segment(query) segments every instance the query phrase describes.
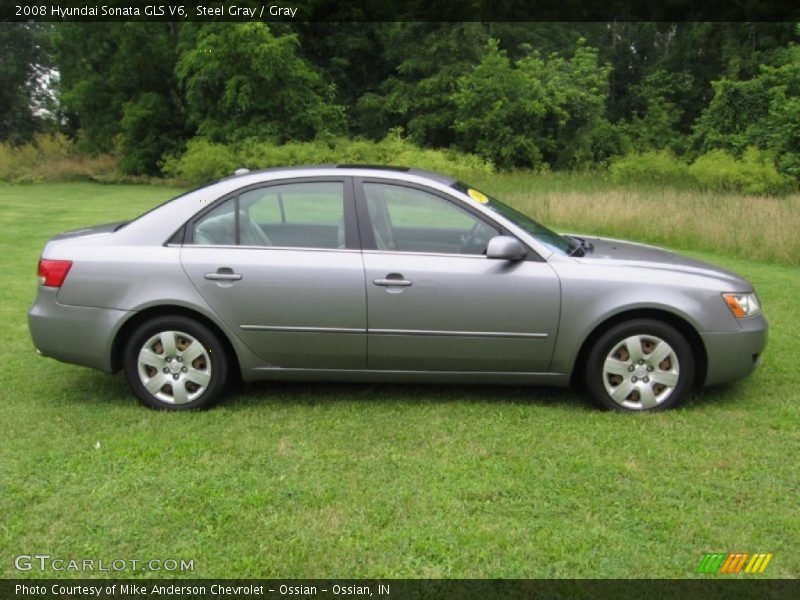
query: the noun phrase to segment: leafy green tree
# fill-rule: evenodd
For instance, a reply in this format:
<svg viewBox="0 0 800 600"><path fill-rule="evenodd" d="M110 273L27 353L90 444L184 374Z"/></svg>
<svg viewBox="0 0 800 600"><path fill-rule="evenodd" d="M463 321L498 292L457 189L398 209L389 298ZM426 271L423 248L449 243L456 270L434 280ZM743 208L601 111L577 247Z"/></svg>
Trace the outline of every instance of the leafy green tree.
<svg viewBox="0 0 800 600"><path fill-rule="evenodd" d="M298 40L295 34L275 36L266 23L255 22L236 24L223 23L189 24L183 28L179 59L176 71L184 94L188 118L197 129L197 133L215 142L231 142L250 137L271 138L277 141L312 139L316 136L340 132L345 126L343 107L333 102L334 89L298 55Z"/></svg>
<svg viewBox="0 0 800 600"><path fill-rule="evenodd" d="M181 124L174 113L176 107L167 96L154 92L144 92L135 99L124 103L122 107L120 146L122 153L120 168L127 173L155 175L159 173L164 156L181 147L183 138Z"/></svg>
<svg viewBox="0 0 800 600"><path fill-rule="evenodd" d="M188 133L184 120L174 72L176 60L177 28L172 23L65 23L59 25L57 41L57 60L62 86L61 101L72 130L79 140L80 147L90 153L122 151L121 167L127 172L157 174L161 157L178 149Z"/></svg>
<svg viewBox="0 0 800 600"><path fill-rule="evenodd" d="M668 98L682 111L677 127L681 133L689 134L696 120L715 94L712 82L724 78L744 80L757 76L761 64L770 64L794 36L792 23L716 23L698 22L673 25L670 34L665 37L662 52L653 66L653 70L660 69L681 80L681 85Z"/></svg>
<svg viewBox="0 0 800 600"><path fill-rule="evenodd" d="M486 27L479 23L395 23L384 32L385 61L394 66L394 72L375 90L363 94L354 110L353 131L375 139L382 139L392 128L403 127L412 143L430 147L446 147L452 145L454 138L453 125L455 117L455 108L452 98L459 77L467 73L480 59L486 42Z"/></svg>
<svg viewBox="0 0 800 600"><path fill-rule="evenodd" d="M51 65L50 49L49 26L27 23L0 23L0 140L18 144L29 141L35 133L44 127L48 112L53 108L50 104L47 83Z"/></svg>
<svg viewBox="0 0 800 600"><path fill-rule="evenodd" d="M387 33L397 26L392 23L327 22L309 22L291 25L298 38L298 53L329 82L335 86L335 101L346 108L350 121L353 115L353 109L358 99L367 92L375 92L392 73L394 67L386 57ZM359 15L346 15L351 19ZM273 34L280 33L273 27Z"/></svg>
<svg viewBox="0 0 800 600"><path fill-rule="evenodd" d="M727 23L705 22L665 23L641 22L586 23L579 25L589 45L598 48L600 63L610 63L608 118L612 123L636 121L641 118L648 122L635 124L647 128L659 126L679 115L673 126L679 134L689 134L695 121L714 94L711 82L722 78L747 79L758 73L759 64L771 62L775 53L794 39L793 23Z"/></svg>
<svg viewBox="0 0 800 600"><path fill-rule="evenodd" d="M698 121L693 138L695 151L701 154L717 148L727 150L736 156L742 156L749 147L767 150L772 154L781 170L796 177L800 177L800 45L791 45L775 55L774 64L763 65L755 77L742 81L737 81L725 78L713 83L714 96Z"/></svg>
<svg viewBox="0 0 800 600"><path fill-rule="evenodd" d="M597 153L608 153L607 140L597 140L596 135L600 132L607 136L605 113L608 73L608 67L599 63L596 49L580 45L571 59L552 54L547 57L535 52L515 62L511 61L495 40L490 40L483 61L468 74L460 79L452 100L457 108L455 123L458 144L465 150L490 159L500 168L549 166L559 168L579 166L605 158Z"/></svg>
<svg viewBox="0 0 800 600"><path fill-rule="evenodd" d="M509 168L517 166L536 166L544 160L539 131L546 114L544 90L528 81L523 71L516 69L504 51L500 50L497 41L493 39L489 41L485 57L470 73L459 80L457 91L452 95L456 109L455 129L459 146L490 160L499 168Z"/></svg>
<svg viewBox="0 0 800 600"><path fill-rule="evenodd" d="M639 84L635 85L632 94L641 108L634 109L631 119L622 128L636 151L669 149L674 152L684 153L685 137L681 133L679 124L683 114L683 109L675 98L686 92L687 82L680 74L657 70L645 76Z"/></svg>
<svg viewBox="0 0 800 600"><path fill-rule="evenodd" d="M486 24L487 30L487 36L498 40L499 48L506 50L511 61L518 60L529 54L534 50L546 55L556 52L567 55L572 54L577 48L581 39L587 39L586 31L589 24L568 22L564 23L554 22L491 22Z"/></svg>

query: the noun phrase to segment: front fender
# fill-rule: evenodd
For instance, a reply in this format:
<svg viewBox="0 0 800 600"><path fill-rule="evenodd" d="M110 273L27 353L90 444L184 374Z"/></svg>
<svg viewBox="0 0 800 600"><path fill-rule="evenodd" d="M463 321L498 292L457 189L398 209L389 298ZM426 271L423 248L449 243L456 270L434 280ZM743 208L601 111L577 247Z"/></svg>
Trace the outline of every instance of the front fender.
<svg viewBox="0 0 800 600"><path fill-rule="evenodd" d="M711 332L741 332L740 325L727 308L719 292L702 277L682 277L678 279L665 278L664 274L637 269L635 274L638 280L632 281L631 273L624 270L602 269L605 273L598 273L598 269L588 269L584 266L562 268L559 273L562 283L562 304L559 333L551 364L551 371L559 373L571 373L582 345L595 329L609 320L629 312L645 310L658 311L678 318L686 322L698 333Z"/></svg>

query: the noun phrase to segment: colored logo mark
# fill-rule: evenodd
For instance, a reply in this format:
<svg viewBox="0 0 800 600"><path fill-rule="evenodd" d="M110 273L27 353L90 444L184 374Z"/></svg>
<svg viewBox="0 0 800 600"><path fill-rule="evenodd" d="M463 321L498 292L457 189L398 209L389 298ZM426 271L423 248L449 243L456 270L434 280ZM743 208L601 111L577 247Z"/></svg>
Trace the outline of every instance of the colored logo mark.
<svg viewBox="0 0 800 600"><path fill-rule="evenodd" d="M757 574L763 573L774 555L771 553L706 553L697 568L697 573L709 573L732 574L744 573Z"/></svg>

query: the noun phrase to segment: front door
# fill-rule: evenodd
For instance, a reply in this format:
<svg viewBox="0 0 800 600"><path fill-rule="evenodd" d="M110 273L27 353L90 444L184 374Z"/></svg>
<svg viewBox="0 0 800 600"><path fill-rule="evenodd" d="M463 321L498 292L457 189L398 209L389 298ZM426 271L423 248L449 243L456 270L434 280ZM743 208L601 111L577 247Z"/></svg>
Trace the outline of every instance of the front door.
<svg viewBox="0 0 800 600"><path fill-rule="evenodd" d="M393 182L365 180L359 184L359 220L368 224L364 229L366 242L375 248L364 250L368 312L368 368L380 370L503 372L544 372L548 370L556 336L560 307L560 289L557 276L547 263L539 260L508 261L487 259L484 254L489 239L502 233L497 226L466 210L439 192Z"/></svg>

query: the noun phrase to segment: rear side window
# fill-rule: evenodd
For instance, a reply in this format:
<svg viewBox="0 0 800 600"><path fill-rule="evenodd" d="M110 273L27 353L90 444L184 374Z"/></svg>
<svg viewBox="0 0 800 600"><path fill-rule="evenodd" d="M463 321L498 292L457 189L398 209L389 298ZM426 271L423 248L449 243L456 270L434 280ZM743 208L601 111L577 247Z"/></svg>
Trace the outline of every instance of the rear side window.
<svg viewBox="0 0 800 600"><path fill-rule="evenodd" d="M228 245L327 248L345 248L344 187L342 181L329 182L310 182L276 185L253 189L227 201L207 214L195 224L193 240L195 245Z"/></svg>
<svg viewBox="0 0 800 600"><path fill-rule="evenodd" d="M336 225L344 215L343 200L343 185L339 182L316 182L281 185L255 189L240 195L242 207L247 208L254 219L261 224L298 223L325 225Z"/></svg>

